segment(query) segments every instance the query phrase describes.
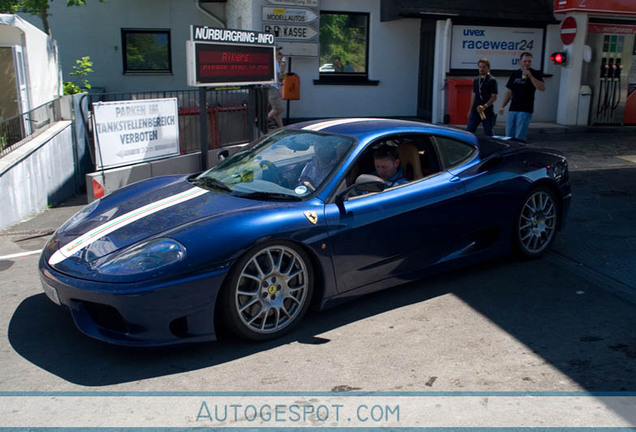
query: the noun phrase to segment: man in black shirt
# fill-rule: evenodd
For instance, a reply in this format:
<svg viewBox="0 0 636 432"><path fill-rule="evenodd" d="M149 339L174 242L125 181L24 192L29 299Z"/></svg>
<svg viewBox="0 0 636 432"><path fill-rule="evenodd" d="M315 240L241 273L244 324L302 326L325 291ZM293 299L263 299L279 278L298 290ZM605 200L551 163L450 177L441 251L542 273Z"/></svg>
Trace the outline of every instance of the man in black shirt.
<svg viewBox="0 0 636 432"><path fill-rule="evenodd" d="M545 85L541 71L536 70L531 68L532 60L532 54L528 52L521 53L519 61L521 68L512 73L506 85L507 89L504 95L501 108L499 110L499 114L503 114L505 105L512 99L506 124L506 135L524 141L526 140L526 135L529 123L532 117L534 104L535 90L545 91Z"/></svg>
<svg viewBox="0 0 636 432"><path fill-rule="evenodd" d="M490 61L486 58L481 58L478 62L479 77L473 80L473 91L471 95L471 108L468 114L468 121L467 130L471 132L475 132L480 122L483 122L484 133L488 136L492 136L496 117L494 111L493 105L497 98L498 92L497 81L490 74Z"/></svg>

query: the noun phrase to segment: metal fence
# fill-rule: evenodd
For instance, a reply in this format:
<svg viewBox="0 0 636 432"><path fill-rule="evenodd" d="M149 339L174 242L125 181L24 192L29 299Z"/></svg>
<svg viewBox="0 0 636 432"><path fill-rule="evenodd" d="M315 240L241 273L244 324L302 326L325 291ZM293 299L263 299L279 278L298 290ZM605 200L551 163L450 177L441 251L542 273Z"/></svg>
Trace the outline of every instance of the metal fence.
<svg viewBox="0 0 636 432"><path fill-rule="evenodd" d="M208 136L207 140L209 149L224 147L246 142L252 139L252 129L251 125L256 114L249 111L253 105L250 101L254 99L253 89L221 89L221 90L206 90L206 109ZM93 104L99 102L169 98L176 98L178 104L180 153L185 154L198 152L201 148L200 131L200 94L198 89L193 90L127 93L89 93L89 111L92 111Z"/></svg>
<svg viewBox="0 0 636 432"><path fill-rule="evenodd" d="M2 157L26 143L43 131L52 123L61 119L60 99L56 99L40 106L26 113L0 121L0 157Z"/></svg>
<svg viewBox="0 0 636 432"><path fill-rule="evenodd" d="M205 90L205 99L208 135L207 140L207 148L212 149L230 146L254 139L255 125L262 133L267 131L266 120L267 96L265 87L250 87L252 88L210 89ZM100 102L169 98L177 98L179 117L179 142L181 154L195 153L201 151L200 126L200 90L189 90L128 93L87 93L79 104L81 108L74 115L84 122L89 153L94 164L94 148L91 118L93 104ZM42 131L50 124L61 119L61 98L43 105L27 113L0 122L0 158L17 148Z"/></svg>

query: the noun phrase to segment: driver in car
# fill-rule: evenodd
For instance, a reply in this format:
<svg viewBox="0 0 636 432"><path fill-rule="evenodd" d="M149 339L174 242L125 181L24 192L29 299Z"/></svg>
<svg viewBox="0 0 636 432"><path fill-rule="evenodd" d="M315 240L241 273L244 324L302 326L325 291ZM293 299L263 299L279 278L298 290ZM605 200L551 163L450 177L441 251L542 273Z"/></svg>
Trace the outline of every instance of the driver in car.
<svg viewBox="0 0 636 432"><path fill-rule="evenodd" d="M398 150L396 145L385 143L374 149L374 163L376 171L372 174L382 178L385 182L387 188L404 184L408 182L408 180L401 169Z"/></svg>
<svg viewBox="0 0 636 432"><path fill-rule="evenodd" d="M338 161L336 155L337 157L336 147L330 142L317 141L314 145L314 150L315 154L308 164L303 168L298 181L298 186L303 185L313 191L317 188L332 170Z"/></svg>

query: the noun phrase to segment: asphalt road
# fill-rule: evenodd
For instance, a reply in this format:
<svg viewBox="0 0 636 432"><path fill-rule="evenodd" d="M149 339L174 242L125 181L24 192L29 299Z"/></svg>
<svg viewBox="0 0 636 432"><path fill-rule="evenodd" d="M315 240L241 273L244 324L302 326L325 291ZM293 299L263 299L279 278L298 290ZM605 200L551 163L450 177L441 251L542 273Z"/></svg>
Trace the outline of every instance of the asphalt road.
<svg viewBox="0 0 636 432"><path fill-rule="evenodd" d="M205 392L463 392L574 392L578 395L593 392L636 392L636 306L632 301L636 287L632 264L636 257L635 190L636 178L636 145L632 136L623 134L539 134L534 141L540 145L560 148L569 157L574 193L569 223L547 258L529 261L502 259L377 293L327 311L309 313L297 330L278 341L256 344L227 340L202 345L146 350L119 348L88 339L76 330L69 314L49 301L41 291L37 270L38 253L53 230L80 207L77 201L47 211L0 234L0 398L12 392ZM616 422L609 425L636 425L633 410L612 409ZM580 409L581 419L594 414Z"/></svg>

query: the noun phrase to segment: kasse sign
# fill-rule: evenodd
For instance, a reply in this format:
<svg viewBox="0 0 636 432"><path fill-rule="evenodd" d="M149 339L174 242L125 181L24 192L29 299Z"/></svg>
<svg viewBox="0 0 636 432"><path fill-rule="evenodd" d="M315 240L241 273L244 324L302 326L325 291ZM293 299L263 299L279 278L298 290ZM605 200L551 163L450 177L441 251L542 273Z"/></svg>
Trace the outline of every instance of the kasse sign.
<svg viewBox="0 0 636 432"><path fill-rule="evenodd" d="M277 40L309 40L317 37L319 33L314 28L307 26L274 25L270 24L264 24L263 27L264 32L273 34Z"/></svg>

